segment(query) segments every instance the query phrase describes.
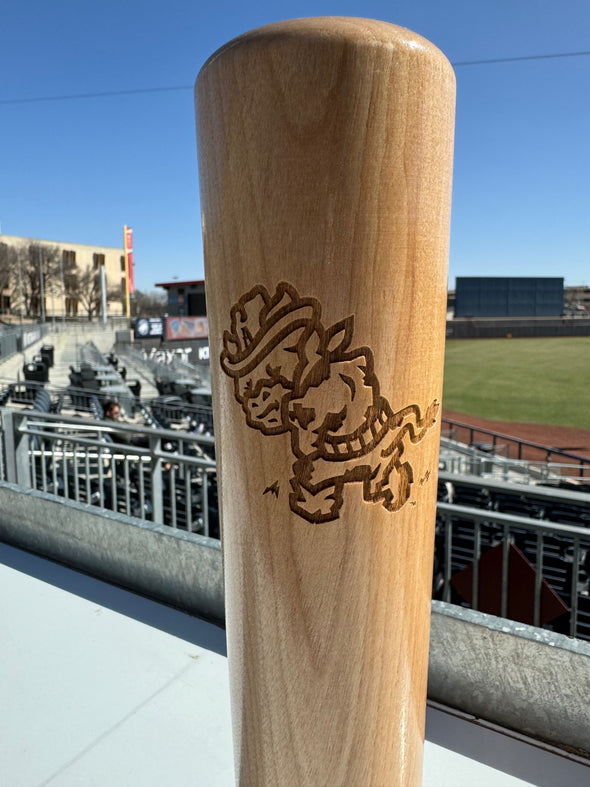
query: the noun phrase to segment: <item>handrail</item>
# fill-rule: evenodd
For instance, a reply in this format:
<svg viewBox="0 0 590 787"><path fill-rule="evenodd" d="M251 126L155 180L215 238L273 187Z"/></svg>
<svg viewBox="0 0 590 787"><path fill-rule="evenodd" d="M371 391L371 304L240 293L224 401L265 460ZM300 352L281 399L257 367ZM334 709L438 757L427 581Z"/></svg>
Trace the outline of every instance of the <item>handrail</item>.
<svg viewBox="0 0 590 787"><path fill-rule="evenodd" d="M443 564L443 583L442 600L448 603L451 599L453 540L453 520L472 522L473 528L473 543L471 591L472 596L470 606L475 610L479 609L480 571L480 561L486 549L482 549L481 530L483 526L494 525L502 531L500 542L502 546L501 565L501 602L499 614L503 618L508 617L508 604L510 593L509 552L511 544L511 531L520 529L536 534L535 564L533 606L533 625L541 627L541 601L545 562L544 535L571 541L572 556L570 561L563 563L563 570L568 572L568 585L571 590L567 605L569 635L589 638L587 633L581 634L579 630L579 606L582 596L578 585L584 552L590 548L590 528L581 526L525 517L519 515L449 503L437 502L437 516L443 525L443 530L438 532L437 539L442 538Z"/></svg>
<svg viewBox="0 0 590 787"><path fill-rule="evenodd" d="M470 520L476 522L484 522L503 526L520 528L542 532L547 534L580 537L590 540L590 528L581 526L525 517L515 514L499 512L491 510L449 503L437 502L437 513Z"/></svg>
<svg viewBox="0 0 590 787"><path fill-rule="evenodd" d="M219 532L216 496L216 462L204 451L214 446L213 437L174 430L92 421L71 416L66 417L49 413L1 408L2 434L7 461L4 473L7 481L101 507L140 517L173 527L214 536ZM127 439L117 442L117 433ZM109 432L113 437L112 441L104 439ZM141 441L130 440L134 435Z"/></svg>
<svg viewBox="0 0 590 787"><path fill-rule="evenodd" d="M559 456L575 460L575 462L583 466L590 465L590 458L571 453L566 451L512 436L499 432L470 424L463 423L455 420L443 417L441 422L450 426L468 430L470 435L470 443L472 443L474 432L492 437L492 445L495 448L499 440L510 444L515 443L518 447L518 459L522 459L522 447L524 446L544 452L547 456L547 462L552 455Z"/></svg>
<svg viewBox="0 0 590 787"><path fill-rule="evenodd" d="M87 418L50 413L43 413L30 410L10 410L20 416L26 416L30 422L32 418L44 422L56 427L66 427L71 426L76 428L85 429L120 431L128 433L135 433L147 436L157 436L165 440L191 442L211 446L215 445L215 439L210 435L193 433L160 428L155 431L152 427L136 424L121 422L107 424L103 421L97 421ZM0 413L6 408L0 408Z"/></svg>
<svg viewBox="0 0 590 787"><path fill-rule="evenodd" d="M484 489L500 493L522 495L528 498L574 503L587 506L590 512L590 493L556 488L534 484L522 485L494 479L483 478L479 476L463 474L459 475L445 471L439 471L438 475L439 481L448 482L462 486L467 486L478 489Z"/></svg>

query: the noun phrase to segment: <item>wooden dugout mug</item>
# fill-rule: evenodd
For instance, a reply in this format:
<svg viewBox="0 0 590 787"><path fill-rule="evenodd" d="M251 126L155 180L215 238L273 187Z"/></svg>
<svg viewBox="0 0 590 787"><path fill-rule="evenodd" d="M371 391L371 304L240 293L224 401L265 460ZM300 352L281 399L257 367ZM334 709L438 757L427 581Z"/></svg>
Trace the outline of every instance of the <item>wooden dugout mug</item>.
<svg viewBox="0 0 590 787"><path fill-rule="evenodd" d="M317 17L268 25L231 41L206 62L196 83L197 129L207 298L226 592L226 610L236 774L239 784L295 787L299 785L402 786L421 784L442 375L445 329L454 113L454 76L448 61L432 44L403 28L373 20Z"/></svg>

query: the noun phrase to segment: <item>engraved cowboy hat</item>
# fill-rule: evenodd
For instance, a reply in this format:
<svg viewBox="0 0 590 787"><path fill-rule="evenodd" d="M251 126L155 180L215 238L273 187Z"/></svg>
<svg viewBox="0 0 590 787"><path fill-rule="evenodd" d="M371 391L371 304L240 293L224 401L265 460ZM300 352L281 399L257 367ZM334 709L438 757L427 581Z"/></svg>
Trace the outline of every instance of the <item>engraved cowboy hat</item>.
<svg viewBox="0 0 590 787"><path fill-rule="evenodd" d="M316 299L309 297L301 298L293 286L285 282L280 282L272 297L264 286L258 285L254 287L234 304L230 311L231 329L224 332L223 341L224 348L220 357L222 369L232 377L239 378L249 374L279 346L287 352L296 352L296 344L305 339L316 329L320 327L320 304ZM284 346L291 341L291 347Z"/></svg>

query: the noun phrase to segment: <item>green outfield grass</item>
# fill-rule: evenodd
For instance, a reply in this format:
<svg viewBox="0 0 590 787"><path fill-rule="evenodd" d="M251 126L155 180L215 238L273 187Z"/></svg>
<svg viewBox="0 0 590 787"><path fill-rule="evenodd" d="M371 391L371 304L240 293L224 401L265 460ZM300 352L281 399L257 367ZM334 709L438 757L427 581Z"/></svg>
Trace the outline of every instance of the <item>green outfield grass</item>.
<svg viewBox="0 0 590 787"><path fill-rule="evenodd" d="M590 337L458 340L448 341L446 345L443 409L497 420L580 427L590 429Z"/></svg>

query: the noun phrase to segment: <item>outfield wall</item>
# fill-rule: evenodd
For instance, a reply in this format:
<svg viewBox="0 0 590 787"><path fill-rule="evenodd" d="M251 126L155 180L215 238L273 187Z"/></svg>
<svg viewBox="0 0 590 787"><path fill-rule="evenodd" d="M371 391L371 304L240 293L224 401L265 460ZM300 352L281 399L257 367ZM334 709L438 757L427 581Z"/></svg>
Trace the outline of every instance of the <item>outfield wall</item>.
<svg viewBox="0 0 590 787"><path fill-rule="evenodd" d="M479 319L464 318L448 320L446 326L446 339L498 338L551 337L590 336L590 318L571 317L560 317L558 318L513 318Z"/></svg>

